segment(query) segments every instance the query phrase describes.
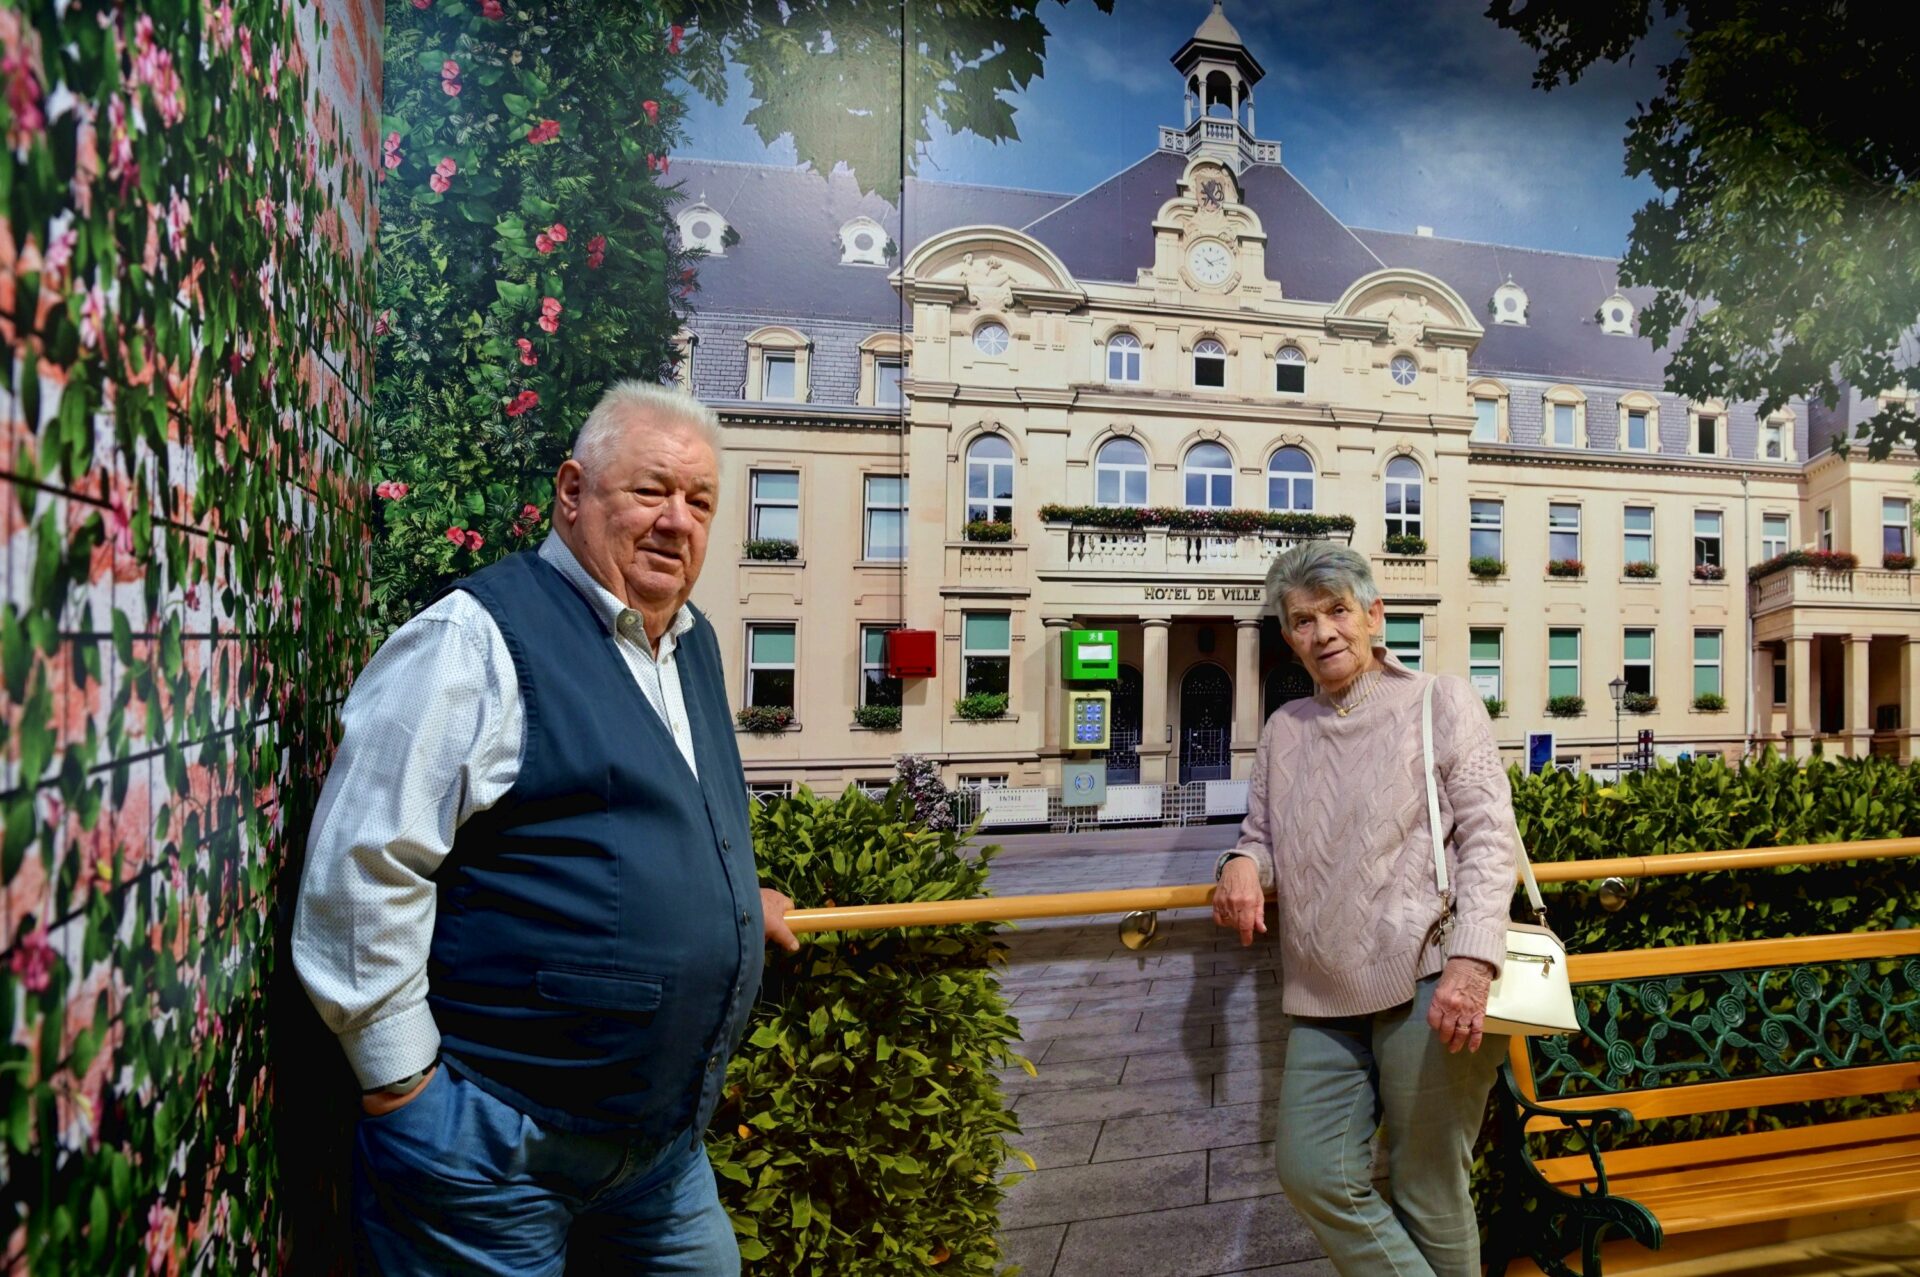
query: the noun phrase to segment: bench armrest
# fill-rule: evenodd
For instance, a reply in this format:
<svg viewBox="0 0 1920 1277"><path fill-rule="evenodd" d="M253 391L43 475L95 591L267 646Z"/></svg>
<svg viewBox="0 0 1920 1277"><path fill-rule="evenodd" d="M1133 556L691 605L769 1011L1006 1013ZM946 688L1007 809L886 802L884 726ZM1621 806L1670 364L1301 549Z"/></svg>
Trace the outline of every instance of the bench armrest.
<svg viewBox="0 0 1920 1277"><path fill-rule="evenodd" d="M1498 1074L1507 1099L1519 1110L1518 1120L1512 1123L1512 1138L1503 1142L1510 1144L1510 1155L1532 1170L1532 1158L1525 1139L1525 1125L1529 1118L1542 1117L1554 1120L1583 1137L1589 1159L1595 1171L1598 1190L1581 1189L1583 1196L1605 1197L1608 1192L1606 1171L1600 1148L1600 1131L1610 1125L1624 1131L1635 1129L1636 1119L1629 1110L1618 1107L1586 1109L1568 1109L1542 1104L1523 1094L1509 1064L1503 1063Z"/></svg>

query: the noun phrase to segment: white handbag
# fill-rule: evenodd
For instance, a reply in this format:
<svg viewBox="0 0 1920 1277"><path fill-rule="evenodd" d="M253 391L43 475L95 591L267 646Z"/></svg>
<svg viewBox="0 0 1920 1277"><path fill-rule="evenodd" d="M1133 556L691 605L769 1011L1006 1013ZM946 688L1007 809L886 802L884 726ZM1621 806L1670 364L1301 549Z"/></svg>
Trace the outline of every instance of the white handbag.
<svg viewBox="0 0 1920 1277"><path fill-rule="evenodd" d="M1536 924L1508 923L1504 971L1491 984L1484 1024L1485 1032L1521 1036L1548 1035L1578 1031L1564 944L1547 925L1544 904L1525 849L1516 832L1515 841L1527 896ZM1437 929L1443 939L1454 920L1454 902L1450 891L1437 788L1433 738L1432 702L1435 680L1428 680L1422 696L1422 742L1428 812L1437 886L1444 910Z"/></svg>

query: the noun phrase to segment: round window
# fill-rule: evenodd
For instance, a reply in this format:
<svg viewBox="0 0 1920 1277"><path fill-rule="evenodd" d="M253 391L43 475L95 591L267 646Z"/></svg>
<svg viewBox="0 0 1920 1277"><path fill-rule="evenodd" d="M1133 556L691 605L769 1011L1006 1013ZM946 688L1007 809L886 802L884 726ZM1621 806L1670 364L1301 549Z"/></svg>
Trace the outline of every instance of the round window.
<svg viewBox="0 0 1920 1277"><path fill-rule="evenodd" d="M853 245L856 250L862 252L870 252L874 245L873 237L868 233L862 232L853 237Z"/></svg>
<svg viewBox="0 0 1920 1277"><path fill-rule="evenodd" d="M712 230L711 224L704 220L693 222L690 228L691 236L698 240L704 240L710 237Z"/></svg>
<svg viewBox="0 0 1920 1277"><path fill-rule="evenodd" d="M1624 323L1626 318L1625 313L1622 309L1616 307L1610 311L1610 315L1612 322L1619 324Z"/></svg>
<svg viewBox="0 0 1920 1277"><path fill-rule="evenodd" d="M982 325L975 330L973 337L975 347L982 354L998 357L1005 354L1010 344L1009 332L1005 326L997 323L988 323Z"/></svg>
<svg viewBox="0 0 1920 1277"><path fill-rule="evenodd" d="M1393 358L1390 364L1390 375L1396 384L1404 387L1412 385L1417 380L1418 370L1416 361L1409 356L1401 355Z"/></svg>
<svg viewBox="0 0 1920 1277"><path fill-rule="evenodd" d="M1502 299L1501 306L1502 310L1510 313L1516 310L1518 305L1516 297L1508 296Z"/></svg>

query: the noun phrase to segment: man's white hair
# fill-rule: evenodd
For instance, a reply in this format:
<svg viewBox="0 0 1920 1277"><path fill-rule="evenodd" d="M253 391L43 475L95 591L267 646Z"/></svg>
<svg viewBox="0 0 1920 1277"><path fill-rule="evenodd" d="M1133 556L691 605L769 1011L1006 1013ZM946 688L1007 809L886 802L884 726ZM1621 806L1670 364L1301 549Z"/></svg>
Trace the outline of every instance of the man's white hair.
<svg viewBox="0 0 1920 1277"><path fill-rule="evenodd" d="M653 432L676 427L690 429L709 446L718 462L722 451L722 432L715 412L681 389L635 380L625 380L609 385L582 425L573 444L571 456L590 476L596 471L612 441L633 430Z"/></svg>

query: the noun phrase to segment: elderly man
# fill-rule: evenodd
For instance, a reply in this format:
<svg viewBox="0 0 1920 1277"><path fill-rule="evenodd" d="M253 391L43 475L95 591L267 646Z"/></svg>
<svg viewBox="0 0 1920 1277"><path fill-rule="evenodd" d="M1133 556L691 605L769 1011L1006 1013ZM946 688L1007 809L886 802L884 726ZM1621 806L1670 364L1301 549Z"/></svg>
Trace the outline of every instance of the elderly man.
<svg viewBox="0 0 1920 1277"><path fill-rule="evenodd" d="M709 410L681 393L631 381L612 386L588 418L555 480L554 532L537 551L516 554L465 579L388 639L355 686L344 710L344 737L314 822L292 944L297 970L365 1089L355 1151L354 1209L360 1267L384 1272L736 1274L740 1260L701 1139L760 980L764 938L798 948L783 919L792 902L757 885L745 791L714 631L687 601L701 569L718 498L717 424Z"/></svg>

